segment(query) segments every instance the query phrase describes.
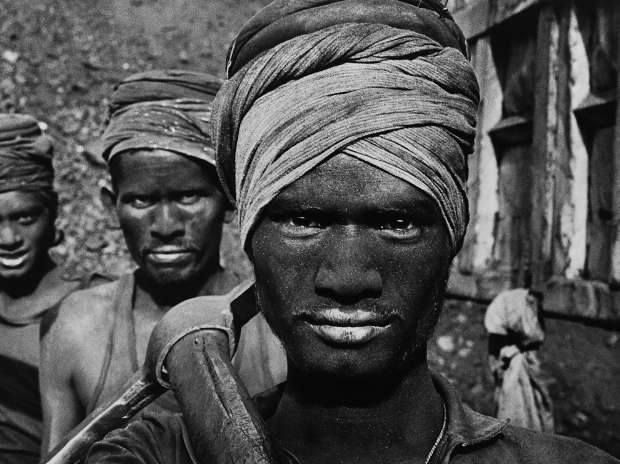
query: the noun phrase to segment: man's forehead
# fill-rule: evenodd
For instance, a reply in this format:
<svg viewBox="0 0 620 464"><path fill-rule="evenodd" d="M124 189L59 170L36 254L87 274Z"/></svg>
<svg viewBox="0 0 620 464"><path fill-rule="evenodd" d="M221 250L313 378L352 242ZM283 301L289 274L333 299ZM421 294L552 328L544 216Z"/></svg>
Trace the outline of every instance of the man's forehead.
<svg viewBox="0 0 620 464"><path fill-rule="evenodd" d="M28 211L33 209L45 207L43 200L38 195L33 192L21 191L16 190L14 191L9 191L0 193L0 216L3 216L23 211Z"/></svg>
<svg viewBox="0 0 620 464"><path fill-rule="evenodd" d="M435 203L426 193L409 183L365 162L340 153L321 164L285 188L273 201L274 206L295 205L323 205L391 209L426 208L435 209Z"/></svg>
<svg viewBox="0 0 620 464"><path fill-rule="evenodd" d="M209 171L215 169L205 163L171 151L159 149L155 150L139 150L123 153L114 158L110 166L110 170L117 187L124 187L146 185L183 188L192 185L211 185L213 181L213 174Z"/></svg>

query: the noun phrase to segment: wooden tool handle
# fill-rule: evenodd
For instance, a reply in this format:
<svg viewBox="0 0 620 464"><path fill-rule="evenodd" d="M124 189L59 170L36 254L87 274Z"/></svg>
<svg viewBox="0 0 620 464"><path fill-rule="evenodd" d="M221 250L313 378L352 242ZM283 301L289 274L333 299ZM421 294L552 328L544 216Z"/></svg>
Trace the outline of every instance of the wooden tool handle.
<svg viewBox="0 0 620 464"><path fill-rule="evenodd" d="M247 392L237 377L231 365L228 350L229 345L226 335L222 332L205 330L187 337L178 342L169 354L167 363L168 377L182 410L185 424L188 430L194 454L199 461L220 464L272 464L277 462L271 443L267 435L265 426Z"/></svg>

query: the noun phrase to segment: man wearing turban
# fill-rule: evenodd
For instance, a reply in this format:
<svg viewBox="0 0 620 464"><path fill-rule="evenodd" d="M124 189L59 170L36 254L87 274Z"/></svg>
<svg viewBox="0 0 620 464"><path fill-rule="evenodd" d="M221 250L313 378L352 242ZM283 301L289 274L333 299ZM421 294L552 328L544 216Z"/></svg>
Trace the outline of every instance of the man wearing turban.
<svg viewBox="0 0 620 464"><path fill-rule="evenodd" d="M324 463L521 463L616 462L608 455L578 441L547 435L540 435L473 412L461 403L448 381L428 370L427 344L441 308L450 263L461 246L468 220L466 191L467 157L473 150L479 93L462 34L439 0L276 0L258 13L241 29L228 54L228 78L217 95L213 113L217 166L225 191L238 208L242 243L255 267L257 304L287 352L288 381L270 393L271 407L260 410L265 423L256 425L274 445L273 462L309 464ZM248 436L231 437L230 457L213 452L223 448L206 430L213 430L188 415L137 423L109 435L91 449L88 463L254 462L235 452ZM266 404L264 394L256 404Z"/></svg>
<svg viewBox="0 0 620 464"><path fill-rule="evenodd" d="M44 421L44 452L48 451L58 444L65 434L99 406L107 402L142 365L149 336L154 326L169 308L184 300L201 295L223 295L239 284L239 276L221 266L219 253L223 222L230 209L230 205L221 189L214 165L214 152L210 135L211 103L221 83L219 79L202 73L169 70L165 71L150 71L129 76L118 85L111 97L108 122L102 137L104 158L108 164L112 187L104 190L104 200L114 207L130 253L138 268L114 282L89 291L77 292L62 304L42 342L42 358L45 363L41 375ZM176 408L172 395L165 395L149 413ZM270 332L264 320L259 318L252 323L268 336ZM271 335L275 352L282 353L279 342ZM270 386L278 382L265 375L262 379ZM277 369L285 369L283 354Z"/></svg>
<svg viewBox="0 0 620 464"><path fill-rule="evenodd" d="M68 280L63 277L63 272L50 257L49 250L61 240L62 235L55 227L58 205L57 195L53 188L54 172L52 164L53 146L51 137L43 133L37 121L32 116L21 114L0 114L0 388L0 463L37 463L39 459L42 423L38 380L39 358L39 327L43 315L60 302L67 294L80 286L80 280Z"/></svg>

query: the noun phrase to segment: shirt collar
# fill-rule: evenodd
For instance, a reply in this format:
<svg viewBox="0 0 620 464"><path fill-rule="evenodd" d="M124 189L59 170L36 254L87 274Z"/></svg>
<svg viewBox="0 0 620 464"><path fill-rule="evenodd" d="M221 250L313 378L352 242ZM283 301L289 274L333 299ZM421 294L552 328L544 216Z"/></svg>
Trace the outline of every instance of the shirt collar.
<svg viewBox="0 0 620 464"><path fill-rule="evenodd" d="M447 424L446 437L448 446L443 448L446 450L451 450L458 446L465 447L477 445L494 439L499 436L507 424L507 421L502 421L495 418L484 415L474 411L462 403L457 392L447 379L433 371L432 375L435 387L442 398L446 407L447 419Z"/></svg>

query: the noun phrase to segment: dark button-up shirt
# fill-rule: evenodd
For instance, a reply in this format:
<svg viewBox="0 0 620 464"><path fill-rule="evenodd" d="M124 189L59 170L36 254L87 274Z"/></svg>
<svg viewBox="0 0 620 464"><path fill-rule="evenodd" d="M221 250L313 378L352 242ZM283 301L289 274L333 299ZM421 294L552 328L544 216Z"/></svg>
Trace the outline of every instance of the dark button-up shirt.
<svg viewBox="0 0 620 464"><path fill-rule="evenodd" d="M434 382L446 405L447 417L447 429L434 455L433 464L491 464L561 464L620 463L617 459L596 448L581 441L563 436L541 433L513 426L503 421L475 412L461 402L453 387L442 376L434 375ZM200 464L193 454L181 414L156 415L146 415L143 421L134 422L125 428L112 432L103 440L93 445L86 463L161 464ZM263 396L258 403L261 412L273 409L281 389L266 398Z"/></svg>

